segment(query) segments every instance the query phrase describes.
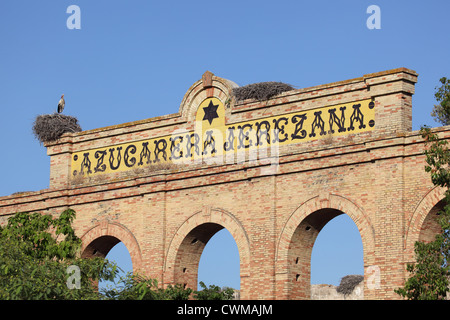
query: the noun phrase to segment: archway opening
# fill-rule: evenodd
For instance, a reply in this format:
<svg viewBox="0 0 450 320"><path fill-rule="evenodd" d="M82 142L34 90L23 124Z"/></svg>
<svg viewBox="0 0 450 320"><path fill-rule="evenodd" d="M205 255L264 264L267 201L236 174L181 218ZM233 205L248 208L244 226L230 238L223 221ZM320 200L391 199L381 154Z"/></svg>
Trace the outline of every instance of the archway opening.
<svg viewBox="0 0 450 320"><path fill-rule="evenodd" d="M130 254L124 243L114 236L101 236L90 243L85 249L82 254L82 258L98 257L105 258L116 263L119 268L121 269L113 282L109 281L100 281L98 284L99 291L106 288L115 288L119 283L120 278L126 275L127 272L132 272L133 268Z"/></svg>
<svg viewBox="0 0 450 320"><path fill-rule="evenodd" d="M345 214L341 214L330 220L322 229L315 240L311 256L311 299L339 299L343 296L337 294L336 290L340 284L343 277L349 276L353 276L353 281L359 281L364 274L363 246L361 236L356 225L350 217ZM362 292L358 289L358 295L353 295L357 298L362 296Z"/></svg>
<svg viewBox="0 0 450 320"><path fill-rule="evenodd" d="M239 273L239 269L240 261L236 243L230 233L221 225L214 223L204 223L191 230L181 243L176 256L174 279L175 283L179 283L186 287L198 290L198 285L201 280L208 286L212 284L216 285L220 287L226 286L235 289L235 286L240 286Z"/></svg>
<svg viewBox="0 0 450 320"><path fill-rule="evenodd" d="M119 268L119 272L116 276L114 282L108 281L101 281L99 284L99 288L116 288L119 283L120 278L125 277L129 273L133 273L133 267L130 254L127 248L123 242L119 242L110 250L106 256L108 260L116 263Z"/></svg>
<svg viewBox="0 0 450 320"><path fill-rule="evenodd" d="M351 270L361 270L361 274L364 274L363 262L362 243L361 237L358 230L352 220L340 210L325 208L316 211L308 215L297 227L293 235L289 246L288 255L289 281L289 299L311 299L311 282L322 281L315 278L322 273L333 278L333 283L339 282L342 273L346 273L340 264L346 264L345 257L336 249L343 249L344 244L341 240L346 236L349 230L341 230L346 223L352 227L354 232L355 227L359 238L357 238L358 254L359 258L355 259L359 261L357 269ZM318 253L321 258L322 262L318 262L327 270L318 273L314 272L314 278L311 278L312 274L312 266L317 264L316 259ZM335 247L330 251L323 254L320 253L323 241L328 242L328 247ZM333 220L335 221L329 225L329 229L326 225ZM327 229L335 230L331 233L327 232ZM316 240L319 240L318 246L315 247ZM324 231L319 238L318 237L322 230ZM333 255L330 255L333 250Z"/></svg>
<svg viewBox="0 0 450 320"><path fill-rule="evenodd" d="M240 274L239 253L237 245L234 239L227 229L224 228L216 233L207 243L202 253L199 264L198 271L198 284L200 281L204 282L206 286L212 285L216 285L222 288L225 287L229 287L239 291L240 287Z"/></svg>
<svg viewBox="0 0 450 320"><path fill-rule="evenodd" d="M445 202L446 201L442 200L436 204L430 211L427 215L421 227L419 237L419 241L426 242L430 242L435 240L435 236L442 232L441 227L439 223L439 215L440 211L444 209Z"/></svg>
<svg viewBox="0 0 450 320"><path fill-rule="evenodd" d="M84 250L81 257L85 258L98 257L105 258L106 256L113 247L121 241L117 238L113 236L101 236L92 241Z"/></svg>

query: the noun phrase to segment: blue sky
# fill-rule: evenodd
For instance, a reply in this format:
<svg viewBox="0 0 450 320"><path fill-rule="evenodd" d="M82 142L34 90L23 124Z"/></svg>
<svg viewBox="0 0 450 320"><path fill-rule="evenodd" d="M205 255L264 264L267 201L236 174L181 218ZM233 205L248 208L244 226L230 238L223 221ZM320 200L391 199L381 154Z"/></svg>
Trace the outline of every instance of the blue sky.
<svg viewBox="0 0 450 320"><path fill-rule="evenodd" d="M85 130L158 116L177 112L185 92L207 70L242 85L265 81L281 81L303 88L358 77L364 74L405 66L420 73L413 101L413 130L424 124L437 127L430 114L434 101L434 91L442 76L450 76L448 21L450 2L444 0L416 1L399 0L395 1L319 1L246 1L142 1L68 0L49 1L1 0L0 5L0 129L2 179L0 196L19 191L33 191L47 188L49 180L49 158L44 147L34 138L31 128L36 115L54 112L60 96L64 92L66 99L66 114L76 116ZM369 30L366 25L368 5L377 4L381 11L381 29ZM65 12L70 5L78 5L81 10L81 30L69 30L65 22L71 15ZM337 283L343 275L354 272L346 259L340 259L351 268L343 274L335 266L324 272L318 283ZM331 243L343 237L342 229L349 223L341 220L334 229L330 223ZM317 248L321 261L317 265L326 266L330 260L324 248ZM342 245L340 249L354 252L358 249ZM217 247L228 241L225 232ZM204 278L208 278L208 271L204 271Z"/></svg>

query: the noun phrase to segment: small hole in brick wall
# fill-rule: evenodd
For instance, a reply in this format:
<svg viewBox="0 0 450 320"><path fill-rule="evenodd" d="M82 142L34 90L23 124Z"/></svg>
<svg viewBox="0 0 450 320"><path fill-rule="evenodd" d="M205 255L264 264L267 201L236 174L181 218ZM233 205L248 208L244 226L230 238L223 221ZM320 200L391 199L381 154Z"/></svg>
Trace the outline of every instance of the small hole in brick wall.
<svg viewBox="0 0 450 320"><path fill-rule="evenodd" d="M195 238L191 241L191 245L195 245L198 241L198 240L199 239Z"/></svg>
<svg viewBox="0 0 450 320"><path fill-rule="evenodd" d="M306 226L305 230L308 231L311 229L311 226Z"/></svg>
<svg viewBox="0 0 450 320"><path fill-rule="evenodd" d="M183 289L184 289L188 286L187 285L185 282L183 285Z"/></svg>
<svg viewBox="0 0 450 320"><path fill-rule="evenodd" d="M298 264L299 260L299 257L297 257L295 261L295 264Z"/></svg>
<svg viewBox="0 0 450 320"><path fill-rule="evenodd" d="M186 273L187 269L188 268L183 268L183 273Z"/></svg>
<svg viewBox="0 0 450 320"><path fill-rule="evenodd" d="M298 274L297 273L295 279L296 277L296 281L299 281L300 275Z"/></svg>

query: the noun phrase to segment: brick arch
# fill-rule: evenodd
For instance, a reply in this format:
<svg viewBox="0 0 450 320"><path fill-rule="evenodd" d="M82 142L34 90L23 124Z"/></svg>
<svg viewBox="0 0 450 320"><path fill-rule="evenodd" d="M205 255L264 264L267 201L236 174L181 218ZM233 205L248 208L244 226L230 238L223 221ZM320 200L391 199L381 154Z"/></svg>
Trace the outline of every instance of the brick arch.
<svg viewBox="0 0 450 320"><path fill-rule="evenodd" d="M420 235L422 226L424 224L425 220L431 211L439 202L445 198L445 189L441 187L434 187L422 198L416 207L411 217L407 223L406 229L404 246L407 257L405 257L405 261L412 261L414 258L414 246L415 242L419 240Z"/></svg>
<svg viewBox="0 0 450 320"><path fill-rule="evenodd" d="M101 256L105 256L114 245L122 241L130 253L133 268L133 272L142 269L142 259L141 250L139 244L131 231L121 224L116 222L102 221L85 232L81 238L82 242L81 255L86 257L93 256L91 251L96 249L91 245L95 243L97 247L104 250Z"/></svg>
<svg viewBox="0 0 450 320"><path fill-rule="evenodd" d="M215 97L222 101L223 105L229 99L231 99L230 93L233 88L238 87L234 82L226 79L215 76L211 72L207 71L203 75L201 80L196 82L188 89L183 98L179 108L179 113L189 121L195 119L195 114L199 105L200 105L202 101L210 97ZM230 111L226 108L226 114Z"/></svg>
<svg viewBox="0 0 450 320"><path fill-rule="evenodd" d="M179 261L183 253L189 254L185 248L190 246L191 240L189 237L194 231L203 228L211 231L207 239L221 229L226 228L234 238L239 251L241 286L241 292L248 284L246 283L249 276L250 258L250 244L249 239L241 223L237 220L235 216L225 210L213 208L204 208L204 210L197 212L187 219L179 228L174 235L169 245L164 265L164 284L177 283L177 273L181 271L176 269ZM241 297L245 297L245 293L241 293Z"/></svg>
<svg viewBox="0 0 450 320"><path fill-rule="evenodd" d="M363 245L364 267L368 267L374 264L375 238L375 234L373 226L369 218L359 206L349 199L339 195L333 194L328 194L323 196L318 196L311 198L300 205L291 215L287 220L281 231L276 247L276 259L275 263L276 269L277 295L286 299L292 298L291 287L292 281L290 271L291 262L289 259L290 248L293 246L292 242L294 238L309 237L307 241L309 248L297 248L297 250L307 250L311 251L315 240L322 227L330 220L341 213L345 213L353 220L359 231ZM304 226L308 231L314 223L313 232L308 235L299 232L300 226ZM310 267L310 258L303 257L304 261L303 269ZM307 299L310 297L305 296L309 290L305 290L300 294ZM318 221L317 216L324 215L324 221ZM309 281L303 285L309 289ZM303 271L309 274L309 270ZM313 217L314 213L319 213Z"/></svg>

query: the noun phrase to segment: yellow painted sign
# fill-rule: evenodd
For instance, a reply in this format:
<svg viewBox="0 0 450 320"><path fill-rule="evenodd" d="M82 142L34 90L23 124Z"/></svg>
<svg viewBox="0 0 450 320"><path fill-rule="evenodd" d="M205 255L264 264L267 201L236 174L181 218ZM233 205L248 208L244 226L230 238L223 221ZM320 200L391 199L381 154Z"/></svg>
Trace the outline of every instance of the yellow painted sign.
<svg viewBox="0 0 450 320"><path fill-rule="evenodd" d="M270 150L271 156L278 155L278 146L298 143L330 136L337 136L374 130L375 118L374 101L366 100L314 109L247 121L229 125L225 122L225 108L222 102L216 98L207 98L200 105L197 111L195 121L195 130L191 132L177 130L170 135L95 149L75 152L72 159L72 176L83 175L92 175L124 171L159 164L171 163L180 165L204 161L208 163L225 163L229 164L254 159L256 151L256 157L267 156Z"/></svg>

